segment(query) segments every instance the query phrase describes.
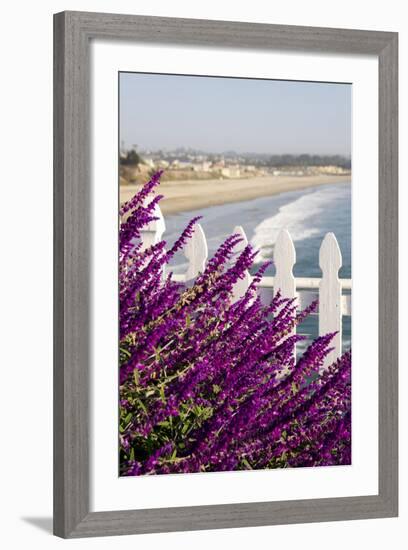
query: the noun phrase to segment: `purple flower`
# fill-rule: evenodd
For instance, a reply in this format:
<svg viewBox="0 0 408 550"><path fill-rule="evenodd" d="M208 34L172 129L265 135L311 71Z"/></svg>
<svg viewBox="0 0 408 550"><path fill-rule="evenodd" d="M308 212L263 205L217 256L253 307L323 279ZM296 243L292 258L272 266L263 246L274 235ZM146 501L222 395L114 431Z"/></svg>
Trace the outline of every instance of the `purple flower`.
<svg viewBox="0 0 408 550"><path fill-rule="evenodd" d="M319 370L331 348L332 334L321 336L312 342L301 358L294 360L295 345L302 337L293 333L294 327L317 309L316 301L299 313L296 301L283 298L278 290L269 304L262 304L257 291L259 283L269 264L261 265L245 294L235 302L231 299L234 285L252 267L256 253L249 244L236 258L234 250L242 237L233 234L225 240L190 288L174 282L169 274L163 279L163 270L175 253L183 247L192 236L197 218L192 219L173 247L167 253L164 240L142 251L140 236L144 226L154 219L153 211L161 196L146 200L159 183L159 172L120 211L122 218L119 235L120 389L120 472L124 476L250 469L350 464L351 457L351 352L347 352L320 376Z"/></svg>

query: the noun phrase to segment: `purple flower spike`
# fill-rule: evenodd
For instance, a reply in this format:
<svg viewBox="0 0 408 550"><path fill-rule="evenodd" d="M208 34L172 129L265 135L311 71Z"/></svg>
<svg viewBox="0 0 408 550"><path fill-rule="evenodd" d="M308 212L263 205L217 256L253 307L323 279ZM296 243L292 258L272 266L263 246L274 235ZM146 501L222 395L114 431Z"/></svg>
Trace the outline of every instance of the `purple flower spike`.
<svg viewBox="0 0 408 550"><path fill-rule="evenodd" d="M343 465L351 463L351 352L347 352L321 374L320 370L330 349L334 334L323 335L313 341L301 357L295 360L295 345L302 338L292 330L317 308L317 301L298 313L296 301L282 297L278 291L268 305L263 304L258 294L258 286L269 264L261 265L244 295L236 301L232 299L234 286L253 265L256 252L249 244L235 257L235 247L243 239L238 235L232 235L225 240L190 287L174 282L167 270L163 273L170 260L192 237L198 218L192 219L172 248L166 252L164 240L142 251L140 239L143 228L154 219L154 210L161 197L157 195L148 203L147 198L159 184L161 173L157 172L120 211L122 219L119 234L119 273L120 351L119 442L120 474L124 476L315 466Z"/></svg>

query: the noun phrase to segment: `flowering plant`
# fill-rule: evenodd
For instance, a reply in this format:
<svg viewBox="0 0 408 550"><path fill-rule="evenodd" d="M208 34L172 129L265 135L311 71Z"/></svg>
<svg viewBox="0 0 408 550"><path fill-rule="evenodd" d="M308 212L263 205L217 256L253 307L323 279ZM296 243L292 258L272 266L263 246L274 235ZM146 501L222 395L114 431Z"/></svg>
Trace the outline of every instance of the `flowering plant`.
<svg viewBox="0 0 408 550"><path fill-rule="evenodd" d="M154 209L161 197L148 198L161 179L158 171L120 211L121 221L119 234L120 380L120 475L127 476L150 474L178 473L349 464L351 460L351 352L347 352L319 375L334 333L316 338L296 362L294 352L296 343L305 337L295 334L294 327L317 308L316 301L301 313L297 311L295 300L285 299L278 290L269 305L262 304L256 288L269 264L263 264L254 276L246 294L236 301L232 299L234 285L253 264L256 252L249 244L234 260L234 249L241 239L237 234L228 237L190 287L174 282L170 273L165 276L165 267L192 235L197 218L191 221L173 246L167 251L165 240L144 249L140 231L154 219Z"/></svg>

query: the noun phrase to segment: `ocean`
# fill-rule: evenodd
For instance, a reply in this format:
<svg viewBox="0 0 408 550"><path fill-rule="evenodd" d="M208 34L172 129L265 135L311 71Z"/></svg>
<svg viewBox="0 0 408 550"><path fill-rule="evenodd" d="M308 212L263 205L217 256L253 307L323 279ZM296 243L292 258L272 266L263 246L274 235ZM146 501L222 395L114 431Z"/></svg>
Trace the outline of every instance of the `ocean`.
<svg viewBox="0 0 408 550"><path fill-rule="evenodd" d="M176 239L191 218L198 215L204 216L200 221L207 238L210 258L225 238L232 233L235 226L239 225L243 227L249 241L259 250L258 262L272 258L274 243L280 230L285 227L291 234L296 250L296 263L294 267L294 275L300 277L318 277L322 275L319 266L319 249L324 235L330 231L336 235L342 255L343 264L339 272L340 278L351 278L351 183L341 183L318 186L268 197L263 197L244 202L231 203L198 210L165 216L166 230L163 237L170 246ZM317 316L312 316L299 327L299 333L305 334L309 339L318 335ZM348 349L351 344L351 317L343 317L343 349ZM170 267L176 273L181 273L187 269L186 259L181 252L174 259ZM267 274L273 275L275 270L271 267ZM298 346L301 351L305 346Z"/></svg>

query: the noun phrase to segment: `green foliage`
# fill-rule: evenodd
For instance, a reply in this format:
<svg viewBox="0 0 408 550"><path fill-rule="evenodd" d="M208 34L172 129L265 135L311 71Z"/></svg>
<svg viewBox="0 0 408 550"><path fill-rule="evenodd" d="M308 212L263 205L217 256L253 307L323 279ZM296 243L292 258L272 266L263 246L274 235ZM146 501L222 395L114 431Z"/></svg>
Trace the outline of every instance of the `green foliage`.
<svg viewBox="0 0 408 550"><path fill-rule="evenodd" d="M125 166L133 166L135 167L144 162L141 156L133 149L129 151L128 151L126 156L125 158L121 158L120 163Z"/></svg>

